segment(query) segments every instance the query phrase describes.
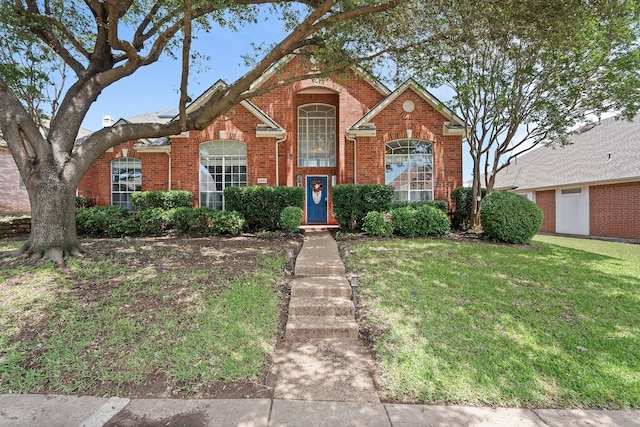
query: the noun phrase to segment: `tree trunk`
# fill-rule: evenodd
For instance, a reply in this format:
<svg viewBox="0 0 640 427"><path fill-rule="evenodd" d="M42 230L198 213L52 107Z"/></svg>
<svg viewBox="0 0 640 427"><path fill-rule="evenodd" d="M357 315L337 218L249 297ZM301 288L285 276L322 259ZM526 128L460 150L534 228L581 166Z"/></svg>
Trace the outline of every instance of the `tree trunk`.
<svg viewBox="0 0 640 427"><path fill-rule="evenodd" d="M65 256L79 256L82 252L77 235L75 217L75 201L76 185L52 177L48 180L43 180L30 189L29 195L31 206L31 234L29 240L22 249L31 259L50 259L59 265L63 265Z"/></svg>
<svg viewBox="0 0 640 427"><path fill-rule="evenodd" d="M480 159L473 157L473 173L472 190L471 213L470 223L472 229L477 229L480 225L480 212L481 196L482 192L481 188L480 167Z"/></svg>

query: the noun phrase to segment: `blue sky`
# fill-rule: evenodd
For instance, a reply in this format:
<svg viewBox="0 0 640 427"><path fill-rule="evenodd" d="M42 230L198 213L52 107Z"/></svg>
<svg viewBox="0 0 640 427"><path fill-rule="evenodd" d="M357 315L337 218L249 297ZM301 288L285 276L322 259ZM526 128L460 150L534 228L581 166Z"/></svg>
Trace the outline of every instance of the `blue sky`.
<svg viewBox="0 0 640 427"><path fill-rule="evenodd" d="M102 116L109 115L115 120L132 117L141 114L174 108L178 106L181 67L180 59L175 60L164 54L159 62L143 68L105 89L90 109L81 127L94 131L102 128ZM236 32L215 28L209 33L205 33L193 42L192 49L211 58L202 64L202 71L191 73L189 83L189 93L193 100L210 86L220 79L230 83L243 75L247 70L244 64L243 56L252 52L252 43L259 44L263 43L267 45L278 42L286 35L283 31L281 23L276 19L263 16L263 20L256 25L242 27ZM467 182L471 177L471 160L468 153L468 147L465 142L462 148L464 157L463 178ZM445 102L451 94L448 90L428 88L433 95Z"/></svg>

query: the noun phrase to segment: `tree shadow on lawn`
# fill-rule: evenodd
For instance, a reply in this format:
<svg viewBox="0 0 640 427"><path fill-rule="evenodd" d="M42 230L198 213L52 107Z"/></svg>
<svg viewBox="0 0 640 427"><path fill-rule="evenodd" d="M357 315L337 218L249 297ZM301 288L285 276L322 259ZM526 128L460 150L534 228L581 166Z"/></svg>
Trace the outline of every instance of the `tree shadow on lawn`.
<svg viewBox="0 0 640 427"><path fill-rule="evenodd" d="M104 395L105 393L140 397L269 397L271 390L266 385L269 345L275 344L277 325L268 325L269 333L259 328L251 320L259 316L270 324L277 312L260 313L274 306L273 299L282 299L287 279L284 274L286 248L301 246L301 238L261 239L249 237L93 239L84 242L90 251L86 260L71 260L64 270L45 263L32 267L19 260L5 260L0 275L0 294L14 298L0 301L0 389L3 392L50 392ZM222 326L229 341L224 341L213 332L207 338L203 333ZM219 306L225 315L213 320L205 313ZM200 348L210 352L220 351L219 357L197 354ZM179 362L192 369L187 374L175 370ZM15 301L12 307L4 307L3 302ZM235 318L237 325L224 325ZM281 309L275 300L275 312Z"/></svg>

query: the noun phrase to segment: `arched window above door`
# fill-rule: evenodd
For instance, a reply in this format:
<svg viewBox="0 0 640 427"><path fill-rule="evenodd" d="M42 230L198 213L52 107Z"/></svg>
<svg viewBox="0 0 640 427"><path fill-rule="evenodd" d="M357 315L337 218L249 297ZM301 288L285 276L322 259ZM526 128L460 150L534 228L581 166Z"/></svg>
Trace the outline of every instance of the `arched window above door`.
<svg viewBox="0 0 640 427"><path fill-rule="evenodd" d="M310 104L299 107L298 112L298 166L303 167L332 167L336 166L336 108L330 105L318 104Z"/></svg>

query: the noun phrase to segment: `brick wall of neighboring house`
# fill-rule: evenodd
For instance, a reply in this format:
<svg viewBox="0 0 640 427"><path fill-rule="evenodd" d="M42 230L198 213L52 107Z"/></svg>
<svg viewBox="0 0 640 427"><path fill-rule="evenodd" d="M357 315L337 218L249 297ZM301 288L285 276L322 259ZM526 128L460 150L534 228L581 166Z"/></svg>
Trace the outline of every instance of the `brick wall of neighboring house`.
<svg viewBox="0 0 640 427"><path fill-rule="evenodd" d="M535 197L536 203L542 210L544 216L542 226L540 230L542 232L551 233L555 233L556 229L556 190L546 190L544 191L537 191Z"/></svg>
<svg viewBox="0 0 640 427"><path fill-rule="evenodd" d="M278 175L276 172L276 137L256 137L256 127L262 123L255 115L241 105L235 106L201 132L191 131L187 137L173 137L171 143L171 189L192 191L195 206L199 205L199 148L202 143L220 139L220 132L225 131L225 139L243 142L247 145L247 185L257 185L259 179L267 179L267 185L296 186L296 176L314 175L327 175L330 188L333 175L337 184L354 183L354 143L346 139L346 130L386 97L377 88L354 72L349 78L342 78L335 81L301 81L279 88L255 98L250 101L287 131L287 139L278 145ZM356 144L357 160L357 183L385 183L385 143L397 139L406 139L406 129L413 130L413 137L434 142L434 198L448 200L452 190L462 184L462 160L461 137L442 137L443 124L447 119L412 91L407 91L373 119L378 129L374 138L359 138ZM298 167L297 111L300 106L317 103L335 106L337 111L336 147L337 163L334 167ZM95 200L98 205L110 205L110 161L122 156L122 148L129 148L129 155L142 161L142 190L168 189L168 155L136 152L131 142L114 148L113 152L104 154L83 178L80 193ZM402 102L411 98L416 104L416 110L409 116L402 111ZM283 78L281 74L277 74L262 85L267 86ZM329 197L329 223L336 223L332 215L331 197ZM297 63L293 59L287 69L296 71ZM280 179L276 184L276 174Z"/></svg>
<svg viewBox="0 0 640 427"><path fill-rule="evenodd" d="M630 239L640 239L640 181L635 182L594 186L589 187L590 229L590 235L594 236Z"/></svg>
<svg viewBox="0 0 640 427"><path fill-rule="evenodd" d="M30 213L30 204L28 194L26 188L20 186L20 173L10 152L7 148L0 147L0 213Z"/></svg>

